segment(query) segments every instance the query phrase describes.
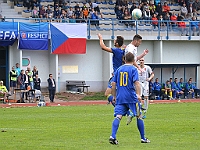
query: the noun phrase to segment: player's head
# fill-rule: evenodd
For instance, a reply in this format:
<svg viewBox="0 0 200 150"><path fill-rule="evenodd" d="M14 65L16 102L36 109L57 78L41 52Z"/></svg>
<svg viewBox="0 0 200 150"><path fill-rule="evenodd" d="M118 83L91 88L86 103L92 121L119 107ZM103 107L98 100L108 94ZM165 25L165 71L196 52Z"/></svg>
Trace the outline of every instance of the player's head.
<svg viewBox="0 0 200 150"><path fill-rule="evenodd" d="M136 34L133 38L133 44L135 47L139 47L142 41L142 37L138 34Z"/></svg>
<svg viewBox="0 0 200 150"><path fill-rule="evenodd" d="M144 64L144 58L141 58L139 61L141 66L142 65Z"/></svg>
<svg viewBox="0 0 200 150"><path fill-rule="evenodd" d="M134 62L134 55L130 52L128 52L125 56L125 61L126 63L130 63Z"/></svg>
<svg viewBox="0 0 200 150"><path fill-rule="evenodd" d="M121 47L122 46L124 42L124 38L121 36L117 36L117 37L114 43L114 46L119 47Z"/></svg>

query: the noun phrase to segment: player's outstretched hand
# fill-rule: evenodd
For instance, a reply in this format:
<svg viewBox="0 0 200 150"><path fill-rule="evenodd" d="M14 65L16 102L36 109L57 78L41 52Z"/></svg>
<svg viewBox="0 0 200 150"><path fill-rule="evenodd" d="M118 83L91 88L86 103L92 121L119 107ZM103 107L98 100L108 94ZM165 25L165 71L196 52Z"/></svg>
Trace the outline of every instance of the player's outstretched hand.
<svg viewBox="0 0 200 150"><path fill-rule="evenodd" d="M149 50L147 49L145 49L144 52L145 55L148 54Z"/></svg>
<svg viewBox="0 0 200 150"><path fill-rule="evenodd" d="M103 38L101 37L103 36L99 33L97 34L99 39Z"/></svg>

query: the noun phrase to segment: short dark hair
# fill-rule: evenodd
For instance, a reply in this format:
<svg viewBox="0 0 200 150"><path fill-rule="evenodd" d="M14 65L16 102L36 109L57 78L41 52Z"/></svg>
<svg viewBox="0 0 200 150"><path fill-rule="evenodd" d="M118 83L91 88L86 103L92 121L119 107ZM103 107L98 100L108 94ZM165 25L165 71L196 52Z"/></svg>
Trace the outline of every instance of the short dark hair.
<svg viewBox="0 0 200 150"><path fill-rule="evenodd" d="M53 74L49 74L49 78L51 75Z"/></svg>
<svg viewBox="0 0 200 150"><path fill-rule="evenodd" d="M118 46L121 47L122 46L124 42L124 38L121 36L117 36L116 43L118 43Z"/></svg>
<svg viewBox="0 0 200 150"><path fill-rule="evenodd" d="M127 62L133 62L134 60L134 55L130 52L128 52L125 56L126 63Z"/></svg>
<svg viewBox="0 0 200 150"><path fill-rule="evenodd" d="M143 39L141 38L143 37L138 34L136 34L133 38L133 40L138 40Z"/></svg>

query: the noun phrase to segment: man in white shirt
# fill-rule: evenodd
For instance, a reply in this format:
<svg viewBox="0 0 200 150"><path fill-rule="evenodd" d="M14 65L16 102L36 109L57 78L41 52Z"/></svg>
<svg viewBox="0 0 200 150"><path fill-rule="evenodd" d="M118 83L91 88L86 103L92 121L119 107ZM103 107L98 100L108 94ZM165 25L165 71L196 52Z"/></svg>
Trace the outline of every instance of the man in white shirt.
<svg viewBox="0 0 200 150"><path fill-rule="evenodd" d="M141 70L142 71L138 70L139 78L139 80L141 88L141 97L143 94L144 98L144 108L143 106L144 112L143 119L146 118L146 114L148 107L148 105L149 101L148 103L149 91L149 82L154 76L154 74L150 66L146 65L144 65L144 58L142 58L138 61L140 61L140 66Z"/></svg>
<svg viewBox="0 0 200 150"><path fill-rule="evenodd" d="M128 45L126 46L125 53L126 54L129 52L133 53L135 60L136 61L132 64L138 68L138 70L141 70L140 66L137 65L139 64L135 63L142 58L147 54L148 54L149 50L147 49L145 49L143 53L141 55L137 56L137 47L139 47L142 41L142 37L140 35L136 34L133 38L132 42Z"/></svg>

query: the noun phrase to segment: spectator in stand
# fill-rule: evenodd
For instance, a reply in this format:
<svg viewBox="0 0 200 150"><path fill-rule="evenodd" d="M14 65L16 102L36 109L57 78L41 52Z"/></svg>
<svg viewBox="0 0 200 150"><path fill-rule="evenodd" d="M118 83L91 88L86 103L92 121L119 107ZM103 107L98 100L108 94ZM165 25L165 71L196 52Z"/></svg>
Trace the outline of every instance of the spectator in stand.
<svg viewBox="0 0 200 150"><path fill-rule="evenodd" d="M151 18L151 14L149 8L149 6L147 4L145 7L144 5L143 18L143 19L147 21L145 21L146 25L148 23L150 23Z"/></svg>
<svg viewBox="0 0 200 150"><path fill-rule="evenodd" d="M39 17L42 18L46 18L46 11L44 6L42 6L39 11ZM42 20L41 21L42 23Z"/></svg>
<svg viewBox="0 0 200 150"><path fill-rule="evenodd" d="M60 19L61 17L61 22L64 23L66 22L67 14L66 16L66 12L63 8L61 11Z"/></svg>
<svg viewBox="0 0 200 150"><path fill-rule="evenodd" d="M38 76L38 71L36 66L34 66L32 71L32 75L34 79L36 76L37 74Z"/></svg>
<svg viewBox="0 0 200 150"><path fill-rule="evenodd" d="M82 19L82 14L80 10L80 8L77 8L74 13L76 20L77 18L76 23L80 23L83 22L79 19Z"/></svg>
<svg viewBox="0 0 200 150"><path fill-rule="evenodd" d="M170 17L169 13L165 13L167 14L163 17L165 25L168 27L170 26L171 22L170 21Z"/></svg>
<svg viewBox="0 0 200 150"><path fill-rule="evenodd" d="M115 10L116 16L116 17L118 20L122 20L123 18L123 10L121 6L116 6Z"/></svg>
<svg viewBox="0 0 200 150"><path fill-rule="evenodd" d="M162 10L165 16L166 13L169 13L171 16L170 10L170 6L168 6L167 2L165 2L162 8Z"/></svg>
<svg viewBox="0 0 200 150"><path fill-rule="evenodd" d="M70 19L69 18L69 23L76 23L75 15L73 13Z"/></svg>
<svg viewBox="0 0 200 150"><path fill-rule="evenodd" d="M187 18L188 14L188 10L185 3L183 3L183 6L181 8L181 15L185 17L183 18Z"/></svg>
<svg viewBox="0 0 200 150"><path fill-rule="evenodd" d="M83 11L85 7L88 11L88 9L85 2L83 2L82 11Z"/></svg>
<svg viewBox="0 0 200 150"><path fill-rule="evenodd" d="M128 9L125 9L123 17L123 20L128 20L126 21L122 21L125 25L127 28L129 25L133 26L133 23L131 22L132 18L129 12L128 13Z"/></svg>
<svg viewBox="0 0 200 150"><path fill-rule="evenodd" d="M83 7L82 14L83 12L83 19L86 19L87 21L89 13L89 12L87 7Z"/></svg>
<svg viewBox="0 0 200 150"><path fill-rule="evenodd" d="M79 3L76 3L76 6L75 4L74 9L75 11L79 9L80 11L80 8Z"/></svg>
<svg viewBox="0 0 200 150"><path fill-rule="evenodd" d="M99 27L99 19L98 12L96 11L94 11L91 16L91 20L90 21L91 25L96 25L94 26Z"/></svg>
<svg viewBox="0 0 200 150"><path fill-rule="evenodd" d="M154 13L156 13L156 7L153 2L154 1L150 1L149 8L151 17Z"/></svg>
<svg viewBox="0 0 200 150"><path fill-rule="evenodd" d="M46 14L47 22L49 22L50 20L50 23L53 17L53 12L50 5L49 4L46 10ZM48 21L48 19L49 19L49 20Z"/></svg>
<svg viewBox="0 0 200 150"><path fill-rule="evenodd" d="M96 13L96 10L99 14L100 12L100 10L98 4L90 2L89 3L89 4L92 10L92 7Z"/></svg>
<svg viewBox="0 0 200 150"><path fill-rule="evenodd" d="M181 6L183 6L183 5L185 2L185 0L178 0L178 4Z"/></svg>
<svg viewBox="0 0 200 150"><path fill-rule="evenodd" d="M67 2L65 2L62 8L63 9L66 11L70 8Z"/></svg>
<svg viewBox="0 0 200 150"><path fill-rule="evenodd" d="M60 23L60 15L61 15L60 11L58 7L56 7L56 9L54 11L54 17L58 23L59 21Z"/></svg>
<svg viewBox="0 0 200 150"><path fill-rule="evenodd" d="M28 8L26 9L29 10L31 5L31 4L30 0L23 0L23 6Z"/></svg>
<svg viewBox="0 0 200 150"><path fill-rule="evenodd" d="M161 28L164 27L165 27L165 23L162 15L160 15L159 18L159 23Z"/></svg>
<svg viewBox="0 0 200 150"><path fill-rule="evenodd" d="M188 36L188 31L186 27L186 24L183 20L183 16L180 22L178 22L178 26L181 32L181 36L185 35ZM185 34L185 32L186 32L186 33Z"/></svg>
<svg viewBox="0 0 200 150"><path fill-rule="evenodd" d="M32 11L32 18L39 18L39 12L36 6L35 5Z"/></svg>
<svg viewBox="0 0 200 150"><path fill-rule="evenodd" d="M193 10L192 3L190 3L188 9L188 17L193 17Z"/></svg>
<svg viewBox="0 0 200 150"><path fill-rule="evenodd" d="M155 30L157 26L158 28L158 21L157 14L154 14L152 18L152 24L154 28Z"/></svg>
<svg viewBox="0 0 200 150"><path fill-rule="evenodd" d="M37 0L31 0L31 10L35 9L34 8L34 6L38 7L39 6L39 2L38 4Z"/></svg>
<svg viewBox="0 0 200 150"><path fill-rule="evenodd" d="M160 1L157 6L156 4L156 8L155 12L159 14L157 15L159 15L163 14L162 9L163 11Z"/></svg>
<svg viewBox="0 0 200 150"><path fill-rule="evenodd" d="M199 36L199 23L196 19L196 17L192 17L192 21L190 23L192 32L192 36L197 36L195 35Z"/></svg>
<svg viewBox="0 0 200 150"><path fill-rule="evenodd" d="M192 80L189 79L185 86L185 98L188 98L188 95L191 94L192 96L193 99L194 97L194 93L195 95L194 91L194 87L192 83Z"/></svg>
<svg viewBox="0 0 200 150"><path fill-rule="evenodd" d="M72 14L73 16L74 14L73 8L71 6L67 12L67 16L70 18L72 18ZM74 17L75 17L76 16L74 16Z"/></svg>
<svg viewBox="0 0 200 150"><path fill-rule="evenodd" d="M155 93L156 99L158 99L159 100L161 96L161 85L158 80L158 78L156 78L154 83L153 84L154 91L153 92Z"/></svg>
<svg viewBox="0 0 200 150"><path fill-rule="evenodd" d="M192 5L194 10L195 8L198 12L200 9L200 4L199 0L195 0L195 1Z"/></svg>
<svg viewBox="0 0 200 150"><path fill-rule="evenodd" d="M133 3L130 9L130 14L132 14L132 12L136 7L137 9L136 3Z"/></svg>
<svg viewBox="0 0 200 150"><path fill-rule="evenodd" d="M176 12L173 12L170 18L172 27L173 28L177 27L176 26L177 21L177 17L175 13Z"/></svg>
<svg viewBox="0 0 200 150"><path fill-rule="evenodd" d="M59 8L59 4L57 0L55 3L54 1L54 12L56 8Z"/></svg>

